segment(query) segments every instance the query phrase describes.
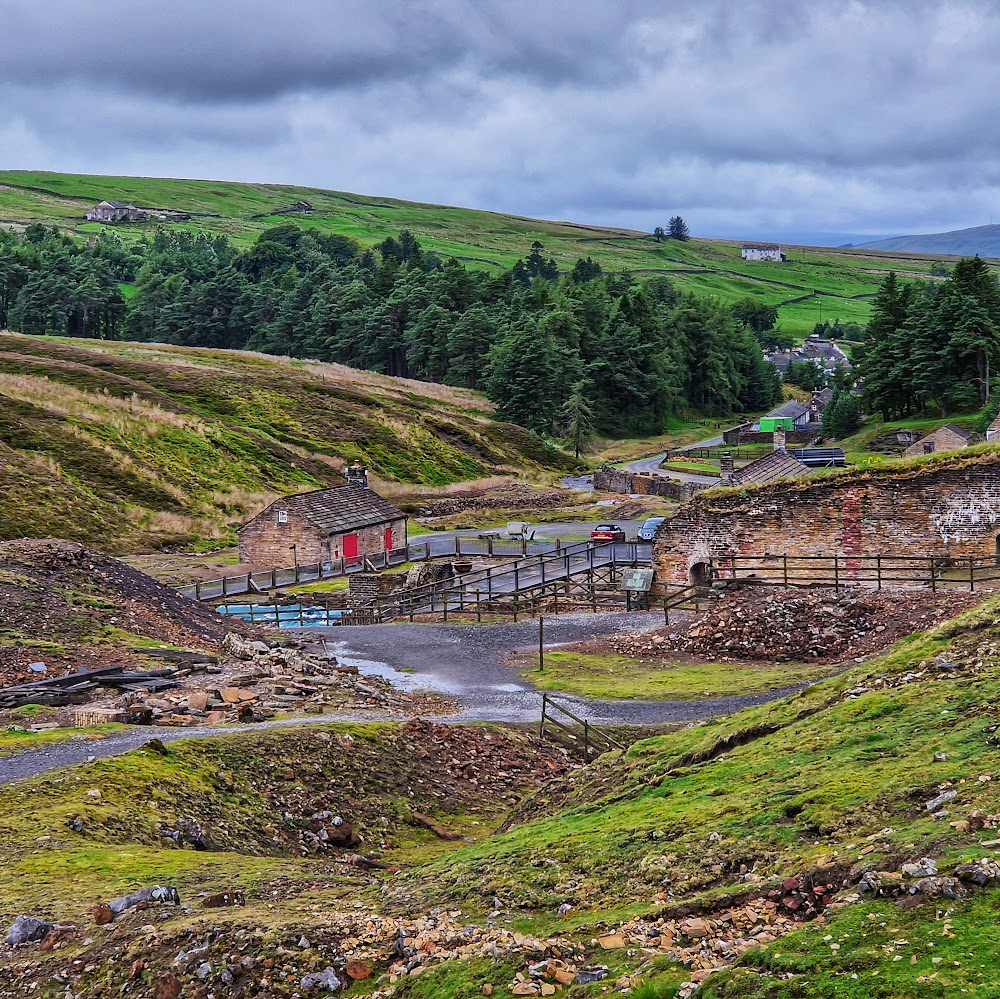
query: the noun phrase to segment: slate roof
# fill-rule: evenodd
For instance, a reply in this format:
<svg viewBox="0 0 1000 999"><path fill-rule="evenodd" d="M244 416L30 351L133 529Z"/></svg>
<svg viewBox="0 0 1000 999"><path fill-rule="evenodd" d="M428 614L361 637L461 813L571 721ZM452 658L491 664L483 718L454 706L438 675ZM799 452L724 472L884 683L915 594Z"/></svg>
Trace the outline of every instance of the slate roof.
<svg viewBox="0 0 1000 999"><path fill-rule="evenodd" d="M970 441L972 437L971 433L953 424L949 423L938 429L946 429L968 441Z"/></svg>
<svg viewBox="0 0 1000 999"><path fill-rule="evenodd" d="M987 439L993 439L1000 434L1000 415L998 415L990 424L986 431Z"/></svg>
<svg viewBox="0 0 1000 999"><path fill-rule="evenodd" d="M779 479L798 478L811 474L809 467L785 451L778 450L766 455L736 472L733 479L736 485L768 483Z"/></svg>
<svg viewBox="0 0 1000 999"><path fill-rule="evenodd" d="M780 250L780 244L774 243L742 243L742 249L771 250Z"/></svg>
<svg viewBox="0 0 1000 999"><path fill-rule="evenodd" d="M766 414L766 418L790 418L795 419L809 412L809 408L794 400L790 400Z"/></svg>
<svg viewBox="0 0 1000 999"><path fill-rule="evenodd" d="M354 531L364 527L406 519L406 515L372 490L356 484L346 485L287 497L274 503L257 517L263 516L276 507L296 511L324 533L331 535Z"/></svg>

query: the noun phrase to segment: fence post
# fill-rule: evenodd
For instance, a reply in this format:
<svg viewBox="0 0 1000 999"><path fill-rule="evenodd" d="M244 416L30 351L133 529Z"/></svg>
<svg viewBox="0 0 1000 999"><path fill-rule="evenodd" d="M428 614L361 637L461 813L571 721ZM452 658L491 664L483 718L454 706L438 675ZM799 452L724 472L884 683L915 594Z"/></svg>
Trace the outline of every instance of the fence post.
<svg viewBox="0 0 1000 999"><path fill-rule="evenodd" d="M542 705L539 735L540 738L544 738L547 701L547 694L543 692L542 699Z"/></svg>
<svg viewBox="0 0 1000 999"><path fill-rule="evenodd" d="M487 550L488 556L493 557L493 543L494 539L492 535L488 535L487 540Z"/></svg>
<svg viewBox="0 0 1000 999"><path fill-rule="evenodd" d="M195 587L195 599L200 601L201 597L201 582L196 580Z"/></svg>
<svg viewBox="0 0 1000 999"><path fill-rule="evenodd" d="M246 575L246 591L248 594L251 590L251 574L249 571Z"/></svg>
<svg viewBox="0 0 1000 999"><path fill-rule="evenodd" d="M665 625L669 625L669 612L668 599L664 596L663 607L664 613Z"/></svg>
<svg viewBox="0 0 1000 999"><path fill-rule="evenodd" d="M476 593L476 606L477 622L481 622L481 593L477 588Z"/></svg>
<svg viewBox="0 0 1000 999"><path fill-rule="evenodd" d="M835 552L834 558L834 562L835 592L839 592L839 557Z"/></svg>
<svg viewBox="0 0 1000 999"><path fill-rule="evenodd" d="M271 574L271 580L270 589L274 589L277 587L276 578L276 569L272 567Z"/></svg>
<svg viewBox="0 0 1000 999"><path fill-rule="evenodd" d="M584 723L584 754L585 760L589 761L589 723L585 718Z"/></svg>
<svg viewBox="0 0 1000 999"><path fill-rule="evenodd" d="M929 557L928 562L932 592L936 592L936 580L934 560L933 557Z"/></svg>
<svg viewBox="0 0 1000 999"><path fill-rule="evenodd" d="M519 571L517 563L515 561L514 566L514 584L515 594L519 589Z"/></svg>
<svg viewBox="0 0 1000 999"><path fill-rule="evenodd" d="M412 623L414 619L414 602L412 594L408 596L409 621Z"/></svg>
<svg viewBox="0 0 1000 999"><path fill-rule="evenodd" d="M969 561L969 574L970 592L974 592L974 558L970 556Z"/></svg>
<svg viewBox="0 0 1000 999"><path fill-rule="evenodd" d="M514 622L517 623L518 621L518 594L515 588L513 605L514 615Z"/></svg>
<svg viewBox="0 0 1000 999"><path fill-rule="evenodd" d="M443 593L443 619L446 623L448 619L448 611L449 597L448 592L446 589Z"/></svg>
<svg viewBox="0 0 1000 999"><path fill-rule="evenodd" d="M522 557L525 557L527 554L527 540L526 538L522 533L521 542Z"/></svg>
<svg viewBox="0 0 1000 999"><path fill-rule="evenodd" d="M788 566L787 553L782 555L783 561L783 577L784 587L787 588L788 586Z"/></svg>
<svg viewBox="0 0 1000 999"><path fill-rule="evenodd" d="M222 595L223 597L227 596L227 577L223 576L222 579Z"/></svg>
<svg viewBox="0 0 1000 999"><path fill-rule="evenodd" d="M555 552L558 553L561 551L561 542L558 537L555 541Z"/></svg>

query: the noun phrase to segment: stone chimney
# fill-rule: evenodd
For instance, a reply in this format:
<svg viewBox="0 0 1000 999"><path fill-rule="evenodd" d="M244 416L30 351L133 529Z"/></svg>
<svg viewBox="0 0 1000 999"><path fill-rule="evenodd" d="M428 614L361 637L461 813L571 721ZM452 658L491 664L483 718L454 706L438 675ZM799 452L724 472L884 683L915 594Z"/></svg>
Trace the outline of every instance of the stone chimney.
<svg viewBox="0 0 1000 999"><path fill-rule="evenodd" d="M776 427L773 432L773 446L775 451L786 451L786 430L782 427Z"/></svg>
<svg viewBox="0 0 1000 999"><path fill-rule="evenodd" d="M730 451L727 450L723 452L720 461L720 484L724 486L731 486L734 482L734 460Z"/></svg>
<svg viewBox="0 0 1000 999"><path fill-rule="evenodd" d="M355 460L353 464L345 468L344 473L347 483L358 485L364 488L368 488L367 471L366 467L361 465L360 461Z"/></svg>

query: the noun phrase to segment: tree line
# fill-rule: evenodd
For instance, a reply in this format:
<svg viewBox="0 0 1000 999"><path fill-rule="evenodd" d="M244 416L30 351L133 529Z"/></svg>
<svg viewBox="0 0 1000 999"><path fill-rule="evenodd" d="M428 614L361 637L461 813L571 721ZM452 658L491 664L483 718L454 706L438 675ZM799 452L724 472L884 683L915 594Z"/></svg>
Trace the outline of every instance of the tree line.
<svg viewBox="0 0 1000 999"><path fill-rule="evenodd" d="M1000 286L985 262L978 257L961 259L943 282L903 282L892 272L883 281L874 302L859 366L869 411L880 411L886 420L905 418L914 414L947 416L955 410L972 410L990 402L991 381L1000 365Z"/></svg>
<svg viewBox="0 0 1000 999"><path fill-rule="evenodd" d="M766 409L781 399L780 378L762 354L758 331L772 319L678 292L664 276L639 282L629 272L608 273L588 257L562 272L537 241L511 268L495 274L426 252L407 230L368 249L343 236L304 231L291 222L264 231L250 248L240 252L226 237L164 230L134 242L108 231L82 244L37 224L20 234L0 231L0 327L32 333L162 342L187 346L240 349L332 361L397 376L434 381L482 390L497 404L498 415L541 433L568 436L578 445L590 430L621 436L659 433L667 419L691 407L709 415Z"/></svg>

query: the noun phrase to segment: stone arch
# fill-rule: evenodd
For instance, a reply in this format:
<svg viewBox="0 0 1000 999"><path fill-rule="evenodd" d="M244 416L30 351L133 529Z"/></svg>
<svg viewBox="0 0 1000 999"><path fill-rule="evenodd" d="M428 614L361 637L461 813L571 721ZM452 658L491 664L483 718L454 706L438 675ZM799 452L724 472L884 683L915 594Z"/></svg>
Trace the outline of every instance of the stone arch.
<svg viewBox="0 0 1000 999"><path fill-rule="evenodd" d="M708 561L698 561L691 564L689 568L689 580L691 585L698 586L707 586L711 584L712 580L711 570Z"/></svg>

